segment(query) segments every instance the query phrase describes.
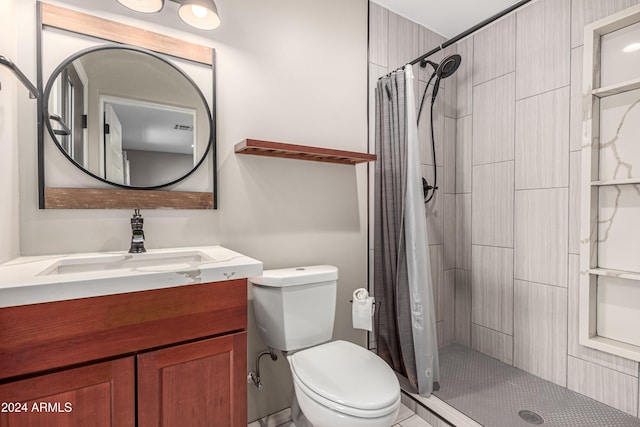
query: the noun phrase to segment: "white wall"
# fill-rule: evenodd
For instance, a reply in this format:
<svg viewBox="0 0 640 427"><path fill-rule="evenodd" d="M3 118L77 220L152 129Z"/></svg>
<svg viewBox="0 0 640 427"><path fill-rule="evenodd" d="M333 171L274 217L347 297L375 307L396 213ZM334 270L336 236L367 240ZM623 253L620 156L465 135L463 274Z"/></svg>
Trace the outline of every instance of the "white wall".
<svg viewBox="0 0 640 427"><path fill-rule="evenodd" d="M367 284L367 188L366 165L350 166L236 155L232 146L246 137L366 152L367 148L367 0L348 1L274 0L219 1L225 21L219 32L212 32L209 44L217 50L219 206L217 211L143 210L147 248L220 244L263 261L266 268L326 263L336 265L340 274L334 338L347 339L364 344L365 334L351 329L349 300L352 290ZM128 249L130 238L129 211L107 210L39 210L37 203L36 124L35 106L24 96L19 96L20 185L21 245L23 255ZM286 360L263 360L262 370L265 387L260 393L251 388L249 392L249 420L288 407L292 387ZM29 75L35 75L35 0L10 0L18 10L18 59ZM266 348L255 332L250 303L249 348L249 368L253 369L255 354ZM188 34L166 29L172 36L189 38ZM1 40L8 30L3 26Z"/></svg>
<svg viewBox="0 0 640 427"><path fill-rule="evenodd" d="M126 154L130 167L130 176L132 185L137 186L152 186L160 182L167 182L169 177L173 177L177 178L182 176L192 168L194 163L193 154L173 153L157 151L135 150L125 148Z"/></svg>
<svg viewBox="0 0 640 427"><path fill-rule="evenodd" d="M0 205L0 262L15 258L19 253L19 232L20 222L19 218L18 177L18 154L17 131L18 124L16 108L17 97L27 98L27 104L35 110L36 106L35 101L28 99L28 93L20 84L7 67L0 67L0 74L0 193L3 199ZM0 39L0 54L17 62L16 13L15 3L2 1L0 5L0 26L3 30ZM18 61L18 66L22 68ZM26 73L31 77L31 73Z"/></svg>

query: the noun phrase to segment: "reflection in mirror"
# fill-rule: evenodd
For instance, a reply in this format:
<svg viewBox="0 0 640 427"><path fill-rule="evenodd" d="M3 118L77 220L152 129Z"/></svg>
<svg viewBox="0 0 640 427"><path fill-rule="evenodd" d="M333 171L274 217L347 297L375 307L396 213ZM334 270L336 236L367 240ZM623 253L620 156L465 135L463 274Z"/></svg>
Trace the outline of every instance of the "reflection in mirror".
<svg viewBox="0 0 640 427"><path fill-rule="evenodd" d="M170 170L183 171L193 169L199 159L194 129L196 121L196 110L139 101L132 99L102 96L100 106L103 113L103 135L104 153L101 174L109 181L139 187L152 186Z"/></svg>
<svg viewBox="0 0 640 427"><path fill-rule="evenodd" d="M139 49L109 45L83 51L61 64L50 79L45 92L49 131L61 150L78 166L94 177L121 187L156 188L171 184L187 176L202 162L210 147L211 133L210 110L201 92L191 80L176 67L159 56Z"/></svg>

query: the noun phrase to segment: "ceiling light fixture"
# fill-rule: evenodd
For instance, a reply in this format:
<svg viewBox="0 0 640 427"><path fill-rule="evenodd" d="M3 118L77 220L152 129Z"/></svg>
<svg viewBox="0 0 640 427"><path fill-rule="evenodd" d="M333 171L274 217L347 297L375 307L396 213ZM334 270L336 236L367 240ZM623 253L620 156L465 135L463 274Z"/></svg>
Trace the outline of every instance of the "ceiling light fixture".
<svg viewBox="0 0 640 427"><path fill-rule="evenodd" d="M220 27L220 20L216 5L213 0L183 0L178 11L180 18L187 24L199 29L210 30Z"/></svg>
<svg viewBox="0 0 640 427"><path fill-rule="evenodd" d="M180 4L178 11L179 17L187 24L198 29L211 30L219 27L221 21L214 0L169 0ZM164 0L116 0L122 5L132 10L144 13L155 13L161 11L164 5Z"/></svg>
<svg viewBox="0 0 640 427"><path fill-rule="evenodd" d="M117 0L119 3L128 8L135 11L145 13L154 13L158 12L162 9L164 4L164 0Z"/></svg>

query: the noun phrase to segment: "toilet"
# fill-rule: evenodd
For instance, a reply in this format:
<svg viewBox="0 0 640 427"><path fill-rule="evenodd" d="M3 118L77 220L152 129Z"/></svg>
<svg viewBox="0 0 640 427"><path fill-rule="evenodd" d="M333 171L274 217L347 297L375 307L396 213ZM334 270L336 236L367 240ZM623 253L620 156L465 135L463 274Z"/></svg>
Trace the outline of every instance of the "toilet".
<svg viewBox="0 0 640 427"><path fill-rule="evenodd" d="M284 352L290 365L294 386L294 396L292 404L293 421L296 427L388 427L393 424L399 411L401 394L397 377L389 366L378 356L362 347L346 341L331 341L335 312L338 271L336 267L327 265L312 266L264 271L262 276L251 278L256 322L262 338L269 348Z"/></svg>

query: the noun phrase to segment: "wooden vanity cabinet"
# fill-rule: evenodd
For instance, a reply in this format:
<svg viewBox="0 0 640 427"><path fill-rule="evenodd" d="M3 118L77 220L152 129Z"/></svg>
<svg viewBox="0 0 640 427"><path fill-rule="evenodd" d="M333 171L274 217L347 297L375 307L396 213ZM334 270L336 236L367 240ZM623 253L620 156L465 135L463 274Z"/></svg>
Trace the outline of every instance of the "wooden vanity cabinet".
<svg viewBox="0 0 640 427"><path fill-rule="evenodd" d="M0 309L0 405L0 426L114 426L247 426L246 344L247 302L246 279L234 280L82 299L4 308ZM17 403L27 411L16 413Z"/></svg>
<svg viewBox="0 0 640 427"><path fill-rule="evenodd" d="M140 427L173 426L207 427L212 426L247 426L246 408L239 414L235 404L246 400L246 332L181 345L139 355L138 360L138 418Z"/></svg>
<svg viewBox="0 0 640 427"><path fill-rule="evenodd" d="M23 426L45 426L49 427L86 426L98 427L121 426L135 426L135 362L133 356L114 360L37 376L27 379L7 383L0 385L0 426L6 427Z"/></svg>

